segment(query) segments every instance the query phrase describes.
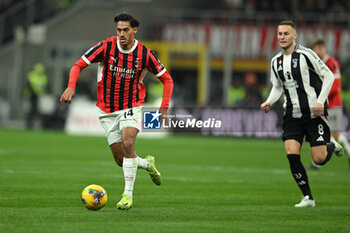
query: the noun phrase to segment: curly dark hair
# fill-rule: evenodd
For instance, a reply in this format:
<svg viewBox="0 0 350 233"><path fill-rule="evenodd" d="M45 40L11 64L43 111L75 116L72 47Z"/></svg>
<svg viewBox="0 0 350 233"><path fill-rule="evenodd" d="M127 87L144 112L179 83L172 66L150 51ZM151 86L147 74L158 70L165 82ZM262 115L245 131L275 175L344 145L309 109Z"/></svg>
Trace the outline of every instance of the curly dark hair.
<svg viewBox="0 0 350 233"><path fill-rule="evenodd" d="M122 13L118 15L114 18L114 22L117 23L120 21L122 21L129 22L131 27L138 27L140 23L139 22L139 21L134 18L134 17L129 14L125 13Z"/></svg>

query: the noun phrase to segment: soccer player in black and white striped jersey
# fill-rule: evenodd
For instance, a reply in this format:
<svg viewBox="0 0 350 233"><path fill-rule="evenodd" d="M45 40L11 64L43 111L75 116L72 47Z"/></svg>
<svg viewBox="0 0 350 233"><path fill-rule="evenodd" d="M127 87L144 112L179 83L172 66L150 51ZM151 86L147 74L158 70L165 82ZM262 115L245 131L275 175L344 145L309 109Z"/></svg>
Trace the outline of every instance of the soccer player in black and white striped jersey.
<svg viewBox="0 0 350 233"><path fill-rule="evenodd" d="M329 69L312 50L304 47L296 43L297 34L294 22L285 20L278 25L277 34L277 38L282 51L272 58L270 76L272 84L272 88L268 98L265 102L261 104L261 108L264 112L268 112L272 104L278 101L283 92L284 95L284 102L285 112L283 120L283 133L282 137L293 177L303 194L303 198L301 202L295 205L295 207L315 207L315 201L311 193L307 175L304 167L300 159L300 151L304 138L310 143L312 160L319 165L323 165L328 162L334 153L338 156L342 156L343 150L340 144L334 141L330 142L330 131L327 120L327 98L332 86L334 79L333 73Z"/></svg>

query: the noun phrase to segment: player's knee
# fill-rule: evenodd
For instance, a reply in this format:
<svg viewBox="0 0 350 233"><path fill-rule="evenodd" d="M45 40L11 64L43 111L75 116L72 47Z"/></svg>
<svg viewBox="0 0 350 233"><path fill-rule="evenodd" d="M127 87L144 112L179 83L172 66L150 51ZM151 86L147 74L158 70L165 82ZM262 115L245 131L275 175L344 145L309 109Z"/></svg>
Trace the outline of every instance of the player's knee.
<svg viewBox="0 0 350 233"><path fill-rule="evenodd" d="M126 138L122 140L122 145L124 149L127 152L132 150L130 149L132 149L134 145L134 141L133 138L129 137Z"/></svg>
<svg viewBox="0 0 350 233"><path fill-rule="evenodd" d="M312 156L314 157L312 158L314 163L317 164L321 164L325 161L326 157L326 155L320 155L316 156Z"/></svg>
<svg viewBox="0 0 350 233"><path fill-rule="evenodd" d="M300 154L300 151L298 149L291 147L287 147L285 148L286 154Z"/></svg>

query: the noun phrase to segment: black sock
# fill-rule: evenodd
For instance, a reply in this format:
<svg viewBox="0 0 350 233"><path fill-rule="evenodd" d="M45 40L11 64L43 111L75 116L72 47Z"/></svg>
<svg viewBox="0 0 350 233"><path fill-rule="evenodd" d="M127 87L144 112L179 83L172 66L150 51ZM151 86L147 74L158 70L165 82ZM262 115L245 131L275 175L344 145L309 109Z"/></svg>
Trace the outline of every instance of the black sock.
<svg viewBox="0 0 350 233"><path fill-rule="evenodd" d="M287 154L287 157L289 161L290 167L290 169L295 180L299 188L302 192L304 196L308 195L310 199L313 199L309 185L308 178L304 167L301 162L300 157L300 155L294 154Z"/></svg>
<svg viewBox="0 0 350 233"><path fill-rule="evenodd" d="M327 148L327 155L325 159L322 163L315 163L315 164L323 166L325 164L330 160L334 152L335 148L335 147L334 143L330 142L326 144Z"/></svg>

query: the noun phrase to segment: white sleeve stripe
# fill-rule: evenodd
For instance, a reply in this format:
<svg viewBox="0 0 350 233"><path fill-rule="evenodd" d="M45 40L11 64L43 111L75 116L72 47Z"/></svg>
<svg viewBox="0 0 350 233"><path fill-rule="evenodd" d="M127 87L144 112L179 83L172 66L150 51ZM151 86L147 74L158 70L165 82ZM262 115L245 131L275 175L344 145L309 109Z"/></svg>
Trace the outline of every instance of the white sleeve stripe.
<svg viewBox="0 0 350 233"><path fill-rule="evenodd" d="M154 76L159 77L162 75L166 72L166 71L165 67L161 72Z"/></svg>
<svg viewBox="0 0 350 233"><path fill-rule="evenodd" d="M91 63L83 54L82 58L89 66Z"/></svg>

